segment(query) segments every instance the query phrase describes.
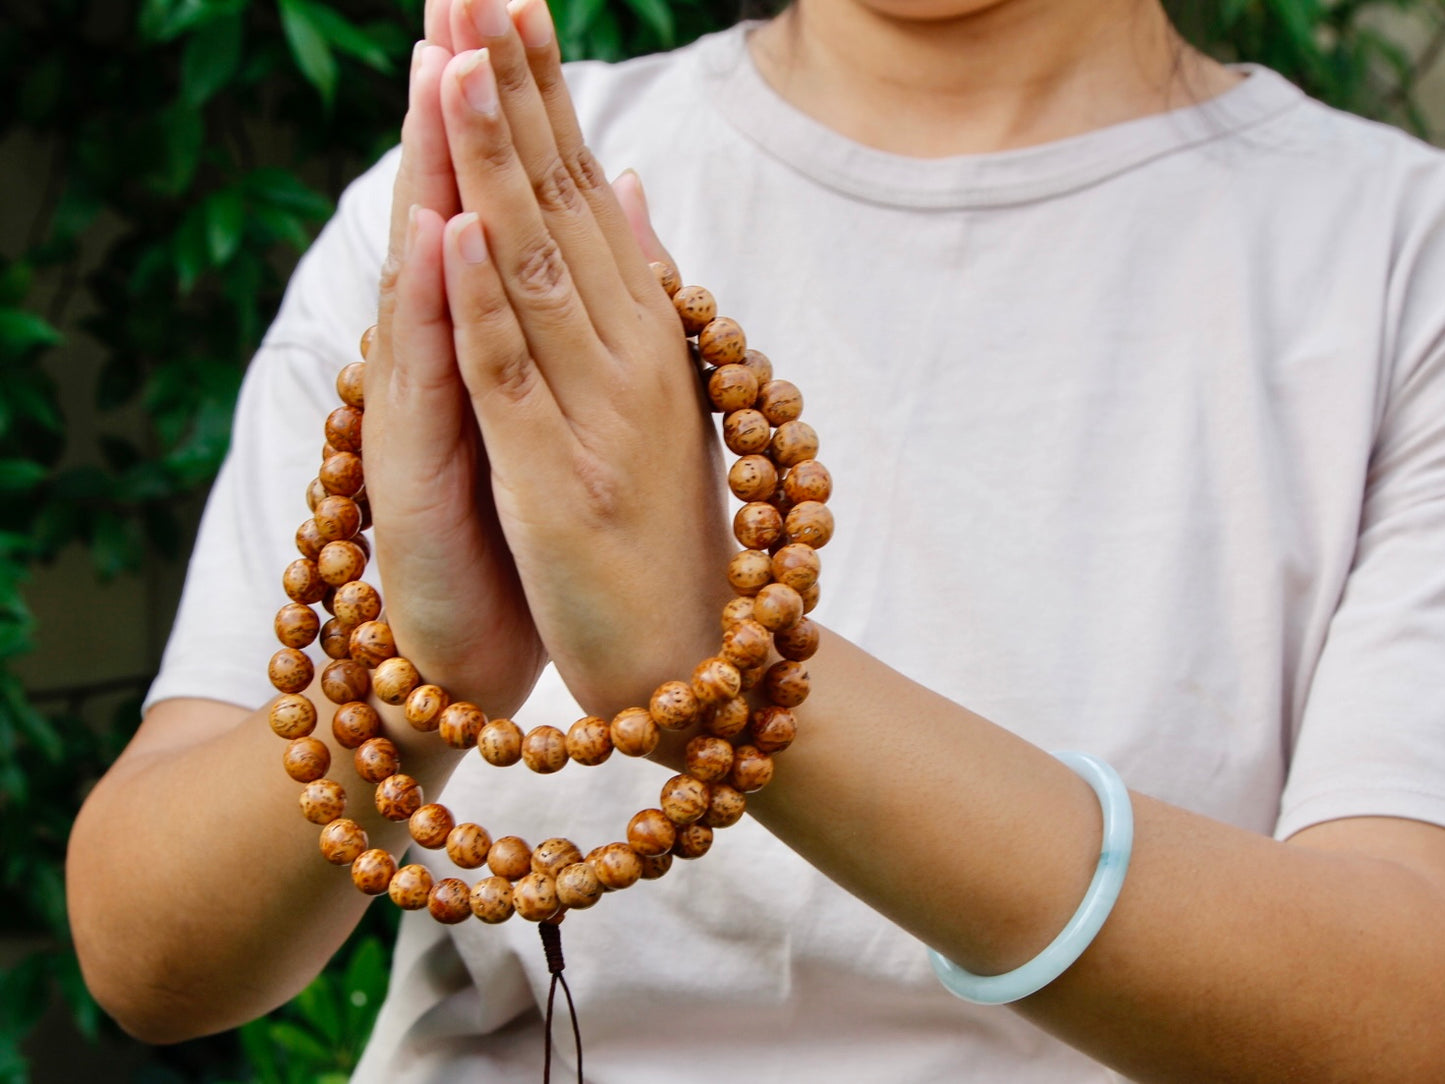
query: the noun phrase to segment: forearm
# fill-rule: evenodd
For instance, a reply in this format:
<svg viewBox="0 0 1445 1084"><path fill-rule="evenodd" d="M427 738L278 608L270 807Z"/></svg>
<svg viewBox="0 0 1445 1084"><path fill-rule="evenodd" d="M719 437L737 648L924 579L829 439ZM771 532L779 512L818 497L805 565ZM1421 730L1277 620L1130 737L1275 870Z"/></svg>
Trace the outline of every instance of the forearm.
<svg viewBox="0 0 1445 1084"><path fill-rule="evenodd" d="M1134 855L1119 903L1091 949L1059 980L1017 1007L1039 1025L1133 1077L1148 1080L1439 1080L1445 1056L1438 1020L1445 1009L1445 938L1438 920L1445 892L1404 863L1284 844L1136 795ZM834 636L809 663L816 691L801 710L799 741L779 759L776 780L749 807L765 824L836 881L969 970L991 974L1015 967L1043 948L1066 922L1085 892L1100 846L1099 804L1089 787L1051 756L907 680Z"/></svg>
<svg viewBox="0 0 1445 1084"><path fill-rule="evenodd" d="M68 898L73 932L87 983L100 1002L127 1030L151 1042L175 1041L232 1027L268 1011L295 994L317 973L353 928L370 900L353 887L347 868L328 865L318 850L319 827L304 819L297 804L302 785L289 778L280 764L285 743L272 733L265 710L250 714L198 700L158 704L160 736L147 743L145 732L89 796L72 832L67 857ZM352 753L333 741L324 696L311 690L322 717L313 736L325 739L333 759L328 775L347 788L347 815L366 828L370 843L399 856L409 841L406 822L390 823L375 813L371 786L360 782L351 766ZM412 752L403 733L403 767L434 797L456 756L433 741ZM184 727L185 719L165 717L166 710L188 705L234 714L235 724L184 745L163 740ZM392 718L387 731L394 737L407 728Z"/></svg>

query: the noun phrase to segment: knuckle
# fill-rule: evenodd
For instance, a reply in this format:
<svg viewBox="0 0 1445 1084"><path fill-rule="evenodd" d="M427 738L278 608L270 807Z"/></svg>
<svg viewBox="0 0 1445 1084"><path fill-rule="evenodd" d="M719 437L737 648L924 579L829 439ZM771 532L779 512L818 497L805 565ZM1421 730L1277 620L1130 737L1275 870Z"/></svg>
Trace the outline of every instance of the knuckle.
<svg viewBox="0 0 1445 1084"><path fill-rule="evenodd" d="M402 263L395 253L389 253L382 265L379 278L379 297L382 305L394 307L396 291L402 268Z"/></svg>
<svg viewBox="0 0 1445 1084"><path fill-rule="evenodd" d="M534 308L561 309L569 306L571 295L570 277L559 246L549 234L527 246L517 260L512 278L524 301Z"/></svg>
<svg viewBox="0 0 1445 1084"><path fill-rule="evenodd" d="M594 525L614 523L624 515L626 488L616 468L605 459L583 453L574 457L574 477L579 487L579 512Z"/></svg>
<svg viewBox="0 0 1445 1084"><path fill-rule="evenodd" d="M503 97L518 95L526 91L533 80L529 68L523 63L496 63L493 68L499 94Z"/></svg>
<svg viewBox="0 0 1445 1084"><path fill-rule="evenodd" d="M577 189L588 194L607 188L607 179L600 163L587 146L583 145L578 148L569 165L570 173Z"/></svg>
<svg viewBox="0 0 1445 1084"><path fill-rule="evenodd" d="M499 351L489 358L490 381L485 394L500 396L507 405L516 405L527 399L538 386L540 374L531 357L523 347Z"/></svg>
<svg viewBox="0 0 1445 1084"><path fill-rule="evenodd" d="M578 188L569 169L559 157L554 157L547 167L543 169L533 184L536 201L544 214L573 213L577 210L579 199Z"/></svg>

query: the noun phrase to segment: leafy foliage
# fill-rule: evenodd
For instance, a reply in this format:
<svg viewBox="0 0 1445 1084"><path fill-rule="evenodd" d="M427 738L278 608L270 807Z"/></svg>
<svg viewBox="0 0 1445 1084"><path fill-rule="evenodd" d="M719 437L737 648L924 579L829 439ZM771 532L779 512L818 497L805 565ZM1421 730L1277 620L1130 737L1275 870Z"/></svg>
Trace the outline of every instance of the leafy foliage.
<svg viewBox="0 0 1445 1084"><path fill-rule="evenodd" d="M24 593L33 570L80 546L100 582L135 574L148 561L180 562L187 547L181 512L210 482L226 449L231 411L245 365L275 310L290 265L331 211L343 184L397 139L408 53L421 28L421 0L0 0L0 140L29 140L49 157L42 198L23 243L0 253L0 818L0 876L12 902L0 932L32 936L43 946L0 973L0 1082L29 1078L22 1044L48 1006L60 1001L87 1038L111 1027L81 983L66 924L60 856L78 803L133 732L144 675L118 686L77 683L56 700L24 688L13 666L42 637ZM1190 37L1224 58L1261 60L1330 103L1428 132L1417 94L1420 75L1445 47L1445 0L1180 0L1174 15ZM249 1080L343 1080L368 1032L385 983L385 956L375 924L289 1007L240 1031ZM559 38L567 56L612 59L670 47L732 20L736 0L553 0ZM62 410L60 388L83 381L101 425L92 439ZM112 718L97 721L87 697L123 694ZM94 374L74 362L83 339L102 353ZM1386 28L1413 25L1413 50Z"/></svg>

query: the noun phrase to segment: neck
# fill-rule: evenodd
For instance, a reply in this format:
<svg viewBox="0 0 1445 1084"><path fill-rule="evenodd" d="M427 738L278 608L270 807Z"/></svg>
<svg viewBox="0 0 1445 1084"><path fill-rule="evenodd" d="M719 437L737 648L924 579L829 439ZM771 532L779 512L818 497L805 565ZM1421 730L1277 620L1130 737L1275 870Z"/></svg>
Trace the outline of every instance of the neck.
<svg viewBox="0 0 1445 1084"><path fill-rule="evenodd" d="M855 142L900 155L929 157L997 151L1049 142L1207 99L1234 84L1239 77L1187 48L1175 34L1157 0L896 0L798 0L781 15L755 32L749 41L753 59L765 79L791 104Z"/></svg>

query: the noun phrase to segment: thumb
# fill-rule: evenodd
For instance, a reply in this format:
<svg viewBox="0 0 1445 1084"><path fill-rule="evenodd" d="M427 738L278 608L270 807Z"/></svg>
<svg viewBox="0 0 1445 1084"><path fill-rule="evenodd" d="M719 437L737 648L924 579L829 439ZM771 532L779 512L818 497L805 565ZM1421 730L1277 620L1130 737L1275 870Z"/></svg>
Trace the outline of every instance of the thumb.
<svg viewBox="0 0 1445 1084"><path fill-rule="evenodd" d="M661 262L677 268L673 260L653 231L641 180L635 171L630 169L625 171L612 182L612 187L626 218L634 238L649 262Z"/></svg>

